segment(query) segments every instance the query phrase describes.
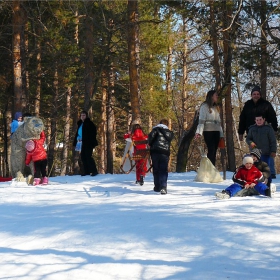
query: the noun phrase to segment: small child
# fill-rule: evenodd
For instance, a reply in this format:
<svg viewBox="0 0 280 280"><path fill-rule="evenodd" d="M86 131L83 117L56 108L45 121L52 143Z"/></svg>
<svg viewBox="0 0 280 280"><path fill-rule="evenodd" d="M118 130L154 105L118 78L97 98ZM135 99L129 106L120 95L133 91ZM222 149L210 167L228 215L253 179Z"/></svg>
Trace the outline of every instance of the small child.
<svg viewBox="0 0 280 280"><path fill-rule="evenodd" d="M240 167L237 172L234 176L234 181L235 183L231 185L227 188L221 192L218 192L215 194L217 198L222 199L227 199L234 196L241 190L245 188L247 189L252 188L253 188L259 193L263 195L271 197L271 192L269 187L263 183L265 179L263 175L259 169L253 165L253 158L250 156L245 156L243 159L243 166Z"/></svg>
<svg viewBox="0 0 280 280"><path fill-rule="evenodd" d="M34 180L33 185L38 185L41 183L44 185L48 185L48 179L46 175L47 159L47 154L43 146L45 141L45 134L43 130L40 135L40 139L29 140L27 141L25 146L26 150L26 154L25 165L29 165L32 160L34 163L34 167L35 171L34 176ZM42 177L42 181L41 182L41 177Z"/></svg>
<svg viewBox="0 0 280 280"><path fill-rule="evenodd" d="M23 124L23 117L21 112L17 112L15 113L15 117L14 119L10 125L11 129L11 135L16 131L19 126Z"/></svg>
<svg viewBox="0 0 280 280"><path fill-rule="evenodd" d="M147 143L143 143L148 139L148 137L143 131L140 125L138 124L133 124L131 132L124 135L124 139L131 138L134 143L136 143L134 149L134 156L138 150L145 150L147 147ZM144 179L147 172L147 159L142 158L144 159L135 160L136 164L136 184L144 185Z"/></svg>

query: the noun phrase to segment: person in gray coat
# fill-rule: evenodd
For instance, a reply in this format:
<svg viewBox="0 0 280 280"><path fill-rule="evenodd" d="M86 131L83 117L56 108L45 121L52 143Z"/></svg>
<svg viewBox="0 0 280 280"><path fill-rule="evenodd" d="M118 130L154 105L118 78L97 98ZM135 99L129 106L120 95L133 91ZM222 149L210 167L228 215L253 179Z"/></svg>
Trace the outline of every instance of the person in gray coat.
<svg viewBox="0 0 280 280"><path fill-rule="evenodd" d="M276 157L277 143L274 131L271 125L267 123L263 115L259 114L257 114L255 118L255 120L256 124L250 126L247 137L246 136L246 141L249 146L250 150L257 148L261 150L262 152L261 156L261 160L265 162L270 166L271 157L272 158Z"/></svg>

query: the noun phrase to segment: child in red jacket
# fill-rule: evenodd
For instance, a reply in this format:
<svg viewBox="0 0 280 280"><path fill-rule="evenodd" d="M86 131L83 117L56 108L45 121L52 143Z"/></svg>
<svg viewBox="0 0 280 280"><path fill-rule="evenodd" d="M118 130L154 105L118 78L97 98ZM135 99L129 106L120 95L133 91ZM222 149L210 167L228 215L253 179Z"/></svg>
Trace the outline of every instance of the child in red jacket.
<svg viewBox="0 0 280 280"><path fill-rule="evenodd" d="M245 188L247 189L249 188L253 188L259 193L263 195L271 197L271 192L269 187L263 183L265 179L262 173L257 167L253 165L253 158L250 156L245 156L243 159L243 166L240 167L237 172L234 176L234 179L233 177L235 183L231 185L221 192L216 192L216 197L220 199L227 199L234 196L236 193Z"/></svg>
<svg viewBox="0 0 280 280"><path fill-rule="evenodd" d="M125 140L126 139L131 137L132 141L136 143L134 147L134 151L133 155L135 155L137 151L146 149L147 147L147 143L141 143L137 144L137 141L143 141L147 140L148 136L144 133L140 125L135 123L132 127L131 133L128 133L124 135ZM144 178L146 174L147 170L147 159L140 159L135 161L136 163L136 183L138 183L141 185L145 184L144 183Z"/></svg>
<svg viewBox="0 0 280 280"><path fill-rule="evenodd" d="M27 141L25 146L26 150L26 154L25 165L29 165L32 160L34 163L34 167L35 171L34 176L34 180L33 185L38 185L41 183L44 185L48 185L48 179L46 175L47 159L47 154L43 146L45 141L45 134L43 130L40 135L40 139L29 140ZM42 181L40 180L41 176L42 177Z"/></svg>

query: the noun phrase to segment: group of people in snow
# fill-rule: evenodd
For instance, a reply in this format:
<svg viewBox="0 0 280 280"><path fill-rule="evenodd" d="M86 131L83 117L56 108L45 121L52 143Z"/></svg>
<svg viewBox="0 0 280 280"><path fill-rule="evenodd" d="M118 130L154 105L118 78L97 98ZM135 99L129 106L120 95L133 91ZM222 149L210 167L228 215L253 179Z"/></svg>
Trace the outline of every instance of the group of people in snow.
<svg viewBox="0 0 280 280"><path fill-rule="evenodd" d="M272 179L276 177L274 162L274 158L276 155L277 144L275 135L278 127L276 113L270 102L264 100L261 96L260 87L256 86L251 90L251 99L246 102L240 116L238 132L241 142L245 131L247 135L246 140L251 152L243 158L243 164L237 170L233 176L233 184L220 193L216 193L217 198L228 198L234 196L242 196L254 194L260 194L271 196L271 191L270 187ZM152 162L154 182L154 191L163 194L167 194L168 165L170 153L170 147L174 134L168 127L169 123L166 119L162 119L158 125L156 125L148 135L144 133L139 123L134 123L130 132L124 135L124 139L131 138L134 144L134 154L149 147ZM217 150L220 142L224 137L219 111L218 102L218 93L214 90L210 90L207 94L205 100L200 107L199 114L199 121L195 135L195 140L199 139L203 136L207 149L207 157L215 167ZM95 161L92 156L92 151L98 144L96 137L97 131L95 124L91 121L86 111L82 111L78 123L78 127L74 138L73 145L81 155L81 160L83 164L83 176L90 175L95 177L98 173ZM46 175L47 155L44 147L45 135L43 131L38 140L32 139L26 142L26 166L33 160L35 168L34 183L36 185L40 183L47 184L48 180ZM147 158L141 156L135 160L136 164L136 183L143 185L145 176L147 172ZM12 135L23 122L23 117L21 112L16 112L15 118L11 124Z"/></svg>
<svg viewBox="0 0 280 280"><path fill-rule="evenodd" d="M216 193L216 197L222 199L229 198L233 196L243 196L255 194L260 194L272 197L271 180L276 177L274 162L277 148L276 134L278 125L276 113L270 102L264 100L261 96L260 87L256 86L251 90L251 99L246 102L241 113L238 130L240 142L243 140L243 136L246 130L247 135L246 140L250 150L250 154L244 156L242 164L233 175L233 184L221 192ZM205 102L200 106L199 122L194 139L199 139L203 134L208 151L207 155L213 165L215 165L217 149L220 139L223 138L223 134L217 101L218 101L218 95L216 91L212 90L207 93Z"/></svg>

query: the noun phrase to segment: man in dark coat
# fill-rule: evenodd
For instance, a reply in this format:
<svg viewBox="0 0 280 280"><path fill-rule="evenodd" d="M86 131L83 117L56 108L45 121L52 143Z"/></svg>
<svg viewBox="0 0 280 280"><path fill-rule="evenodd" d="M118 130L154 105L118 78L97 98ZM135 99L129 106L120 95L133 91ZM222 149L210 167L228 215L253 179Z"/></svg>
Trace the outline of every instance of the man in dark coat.
<svg viewBox="0 0 280 280"><path fill-rule="evenodd" d="M77 122L78 126L73 143L73 146L77 148L77 144L81 144L81 158L83 165L84 169L84 173L81 175L83 176L87 175L96 176L98 173L95 162L92 156L93 149L98 145L97 138L96 140L97 131L96 127L93 122L89 119L88 114L86 111L82 111L80 117L82 118Z"/></svg>
<svg viewBox="0 0 280 280"><path fill-rule="evenodd" d="M153 171L154 181L154 191L163 194L167 194L168 165L170 153L170 145L174 135L173 132L168 129L168 121L164 119L160 121L160 123L152 129L148 136L148 143L150 147L150 151L152 160Z"/></svg>
<svg viewBox="0 0 280 280"><path fill-rule="evenodd" d="M266 120L272 127L276 134L278 125L276 113L273 107L269 101L262 99L261 94L260 87L256 86L251 90L251 99L245 102L245 104L240 115L238 132L240 141L243 141L243 137L245 130L248 135L249 127L255 124L255 117L260 114L263 115ZM271 174L272 178L276 178L276 174L274 164L274 160L272 157L270 166L271 170Z"/></svg>

